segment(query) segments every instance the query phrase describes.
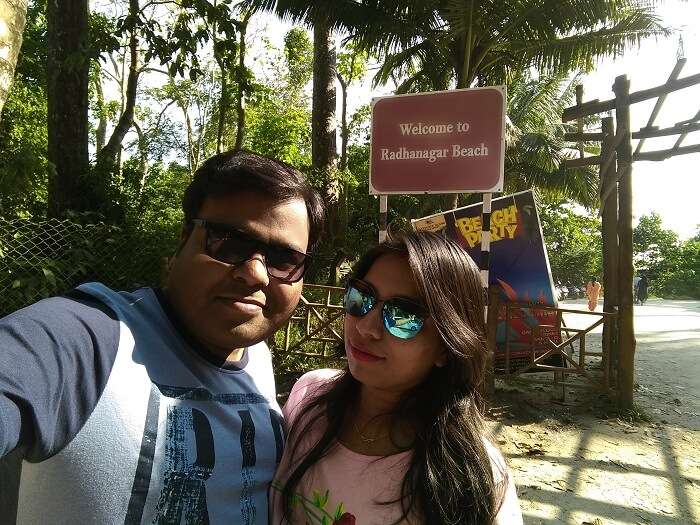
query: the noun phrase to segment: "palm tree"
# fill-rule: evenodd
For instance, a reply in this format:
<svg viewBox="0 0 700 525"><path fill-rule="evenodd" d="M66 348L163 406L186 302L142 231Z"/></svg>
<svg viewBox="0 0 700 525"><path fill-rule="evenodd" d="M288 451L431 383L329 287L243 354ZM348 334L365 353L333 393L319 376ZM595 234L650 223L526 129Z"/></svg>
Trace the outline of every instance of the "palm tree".
<svg viewBox="0 0 700 525"><path fill-rule="evenodd" d="M648 1L642 0L403 0L361 0L357 2L344 2L345 9L334 8L340 21L348 20L347 29L358 43L379 52L383 62L376 81L384 83L398 74L404 79L399 91L411 91L414 85L435 80L441 88L446 78L458 88L506 83L514 76L531 67L542 73L554 73L590 70L598 57L619 55L631 45L638 45L644 37L666 34Z"/></svg>
<svg viewBox="0 0 700 525"><path fill-rule="evenodd" d="M506 137L505 180L505 192L510 193L531 189L542 196L554 200L569 199L590 209L599 206L598 192L599 176L593 167L562 169L563 160L574 157L577 152L567 148L564 139L565 126L561 121L561 114L574 100L577 77L570 81L564 73L533 79L526 75L511 81L507 108L508 120ZM597 155L599 147L595 146L589 152Z"/></svg>

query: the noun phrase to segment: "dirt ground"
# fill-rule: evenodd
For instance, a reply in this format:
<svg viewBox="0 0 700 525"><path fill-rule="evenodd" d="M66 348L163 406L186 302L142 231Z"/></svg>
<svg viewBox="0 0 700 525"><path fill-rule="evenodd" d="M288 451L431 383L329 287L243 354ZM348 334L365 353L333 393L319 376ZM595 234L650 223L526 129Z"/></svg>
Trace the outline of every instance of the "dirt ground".
<svg viewBox="0 0 700 525"><path fill-rule="evenodd" d="M700 367L700 301L651 301L635 308L635 327L637 336L635 401L639 417L620 419L607 399L591 390L566 389L564 401L553 400L551 387L497 382L497 393L490 410L494 435L508 459L516 483L526 525L544 524L610 525L615 524L700 525ZM565 319L567 325L583 327L588 319L574 313ZM600 347L600 331L587 337L587 348ZM569 301L565 307L584 309L583 301Z"/></svg>

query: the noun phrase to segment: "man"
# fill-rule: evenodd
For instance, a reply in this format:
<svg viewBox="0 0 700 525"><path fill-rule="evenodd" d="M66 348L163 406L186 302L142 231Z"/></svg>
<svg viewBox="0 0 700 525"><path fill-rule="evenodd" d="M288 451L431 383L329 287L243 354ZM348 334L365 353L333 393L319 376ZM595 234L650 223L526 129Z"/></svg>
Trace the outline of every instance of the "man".
<svg viewBox="0 0 700 525"><path fill-rule="evenodd" d="M638 296L638 286L641 279L640 275L635 275L633 278L633 300L634 304L638 304L639 301Z"/></svg>
<svg viewBox="0 0 700 525"><path fill-rule="evenodd" d="M142 289L132 293L117 293L98 283L83 284L67 296L42 301L0 320L0 469L0 523L191 524L219 523L267 524L267 487L282 453L283 433L266 339L288 319L300 298L303 274L310 262L307 254L318 240L323 220L323 203L297 170L285 164L247 152L222 153L208 160L196 173L183 198L185 220L180 243L163 290Z"/></svg>

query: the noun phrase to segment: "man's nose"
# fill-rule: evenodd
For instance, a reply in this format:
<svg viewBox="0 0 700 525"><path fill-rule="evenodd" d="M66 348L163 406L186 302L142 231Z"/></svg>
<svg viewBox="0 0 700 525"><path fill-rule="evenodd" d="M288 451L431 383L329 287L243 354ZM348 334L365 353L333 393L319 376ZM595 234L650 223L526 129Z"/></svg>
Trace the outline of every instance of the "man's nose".
<svg viewBox="0 0 700 525"><path fill-rule="evenodd" d="M233 266L232 276L244 280L249 287L260 288L265 287L269 284L270 280L267 270L266 262L264 254L260 253L254 253L246 260L238 264Z"/></svg>

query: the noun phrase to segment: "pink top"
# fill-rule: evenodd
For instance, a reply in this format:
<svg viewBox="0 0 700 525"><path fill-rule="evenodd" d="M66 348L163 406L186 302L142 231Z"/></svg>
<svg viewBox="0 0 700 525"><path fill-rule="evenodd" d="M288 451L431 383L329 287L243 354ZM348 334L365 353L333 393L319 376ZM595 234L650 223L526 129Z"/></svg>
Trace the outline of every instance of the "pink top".
<svg viewBox="0 0 700 525"><path fill-rule="evenodd" d="M381 501L392 501L398 499L402 481L411 458L411 450L387 457L367 456L352 451L337 442L327 456L308 470L297 489L298 499L293 508L293 524L354 525L383 525L395 522L402 515L400 502L382 506ZM299 413L302 403L318 394L318 389L337 374L337 370L324 369L307 373L297 381L283 410L289 429ZM286 524L282 517L281 496L280 490L291 471L293 446L287 446L274 480L270 495L270 513L272 525ZM504 500L496 519L495 525L522 525L522 518L512 477L509 475ZM503 479L503 474L507 469L503 457L493 445L485 440L494 468L494 475L499 483ZM302 453L315 443L320 434L314 427L314 432L302 438L300 449ZM414 518L403 523L417 524L422 522Z"/></svg>

